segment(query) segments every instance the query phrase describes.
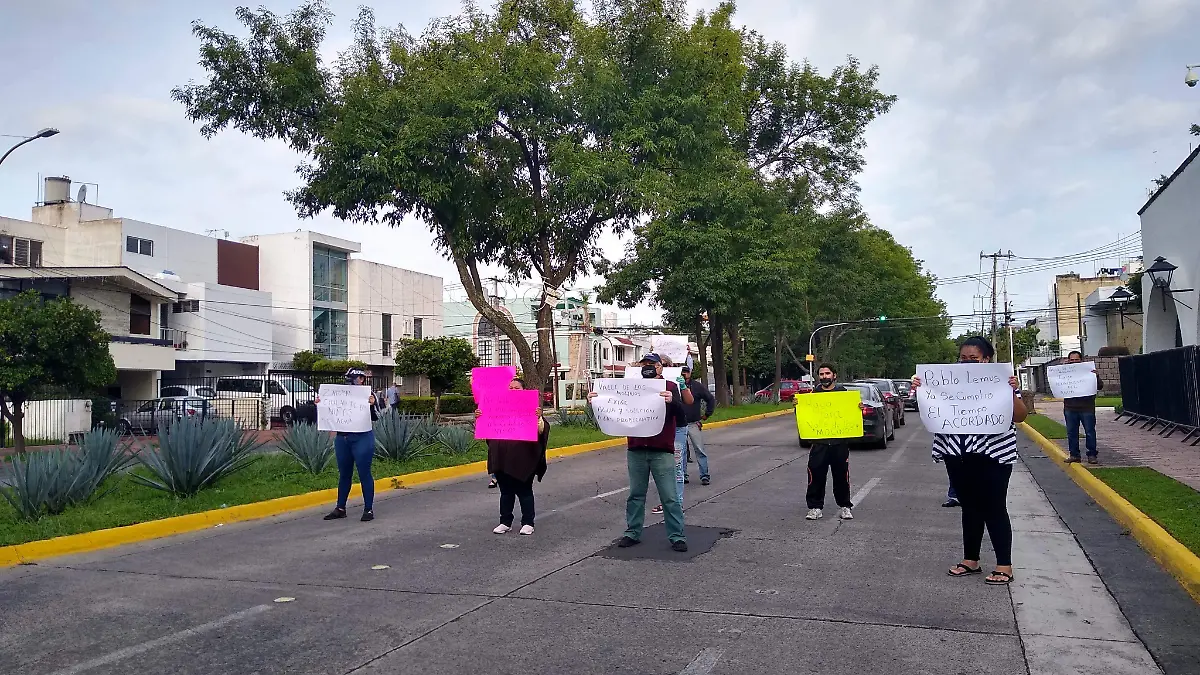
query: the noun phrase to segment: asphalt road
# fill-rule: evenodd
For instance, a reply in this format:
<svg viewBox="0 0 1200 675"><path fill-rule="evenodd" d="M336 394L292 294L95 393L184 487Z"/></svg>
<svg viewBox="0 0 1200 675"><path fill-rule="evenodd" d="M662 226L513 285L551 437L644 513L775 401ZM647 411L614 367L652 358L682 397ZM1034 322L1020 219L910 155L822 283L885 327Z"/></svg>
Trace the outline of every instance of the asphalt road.
<svg viewBox="0 0 1200 675"><path fill-rule="evenodd" d="M951 579L945 570L962 555L958 510L939 508L946 485L945 471L929 459L929 437L913 414L888 450L855 450L850 457L856 519L838 522L830 489L824 521L803 520L807 452L798 448L792 420L780 418L707 432L713 485L687 485L687 521L693 549L686 557L665 555L661 526L648 530L638 558L622 559L608 547L624 531L625 466L622 448L553 461L544 482L535 486L539 514L535 536L495 535L498 495L480 478L381 495L373 522L320 520L324 510L216 528L206 532L0 571L0 672L34 675L69 673L393 673L450 674L687 673L1161 673L1078 544L1028 472L1018 466L1009 499L1016 534L1014 588L985 586L981 578Z"/></svg>

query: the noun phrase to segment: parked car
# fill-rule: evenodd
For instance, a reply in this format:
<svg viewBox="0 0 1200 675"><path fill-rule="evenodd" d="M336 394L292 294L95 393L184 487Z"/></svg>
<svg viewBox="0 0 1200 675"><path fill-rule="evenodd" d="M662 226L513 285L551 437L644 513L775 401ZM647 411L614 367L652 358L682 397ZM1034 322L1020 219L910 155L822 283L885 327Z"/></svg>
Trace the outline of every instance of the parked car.
<svg viewBox="0 0 1200 675"><path fill-rule="evenodd" d="M797 394L811 393L814 387L809 383L798 380L782 380L780 383L780 401L792 401ZM774 392L774 382L771 385L755 393L754 398L755 402L772 401Z"/></svg>
<svg viewBox="0 0 1200 675"><path fill-rule="evenodd" d="M310 385L300 378L289 376L232 376L218 378L214 386L218 398L256 398L266 401L268 418L281 420L285 424L290 424L294 421L296 407L314 402L316 393Z"/></svg>
<svg viewBox="0 0 1200 675"><path fill-rule="evenodd" d="M162 428L174 421L184 417L207 416L211 414L210 400L200 397L188 397L186 398L161 398L148 401L134 409L125 412L118 421L118 431L123 435L135 434L145 435L156 434Z"/></svg>
<svg viewBox="0 0 1200 675"><path fill-rule="evenodd" d="M852 382L844 385L848 391L858 391L861 401L859 406L863 416L864 435L860 438L848 440L851 446L868 445L882 449L886 449L888 441L894 440L895 429L891 410L888 404L883 401L882 395L874 384L862 382ZM799 443L802 448L810 448L813 442L800 438Z"/></svg>
<svg viewBox="0 0 1200 675"><path fill-rule="evenodd" d="M917 411L918 407L916 395L916 390L911 387L911 380L896 379L892 381L902 399L905 410Z"/></svg>
<svg viewBox="0 0 1200 675"><path fill-rule="evenodd" d="M160 388L160 397L167 398L216 398L218 393L210 386L178 385L165 385Z"/></svg>
<svg viewBox="0 0 1200 675"><path fill-rule="evenodd" d="M897 427L905 426L905 406L902 398L891 379L864 378L856 381L868 383L875 385L879 390L885 403L887 403L893 414L893 424Z"/></svg>

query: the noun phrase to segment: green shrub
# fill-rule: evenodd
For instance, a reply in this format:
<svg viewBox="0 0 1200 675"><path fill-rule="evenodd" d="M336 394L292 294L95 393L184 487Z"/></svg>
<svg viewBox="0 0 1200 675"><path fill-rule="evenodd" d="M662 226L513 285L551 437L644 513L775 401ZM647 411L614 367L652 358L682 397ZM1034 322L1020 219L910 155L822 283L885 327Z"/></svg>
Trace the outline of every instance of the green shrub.
<svg viewBox="0 0 1200 675"><path fill-rule="evenodd" d="M160 432L158 445L150 451L143 452L139 458L143 467L150 473L150 478L133 472L131 478L142 485L167 492L179 497L190 497L224 477L244 468L257 458L253 454L265 444L255 439L255 431L243 429L231 419L211 419L204 421L186 418L171 423Z"/></svg>
<svg viewBox="0 0 1200 675"><path fill-rule="evenodd" d="M290 456L302 467L311 474L319 474L328 466L335 452L334 440L332 432L318 430L316 425L308 423L298 423L288 428L280 439L279 446L281 451Z"/></svg>
<svg viewBox="0 0 1200 675"><path fill-rule="evenodd" d="M375 456L381 459L404 461L424 455L432 444L430 437L432 432L429 427L432 423L431 419L414 415L404 415L389 409L373 425L375 436ZM436 425L433 426L432 434L436 436Z"/></svg>
<svg viewBox="0 0 1200 675"><path fill-rule="evenodd" d="M454 394L448 394L441 397L440 413L449 415L473 413L477 407L473 397ZM401 397L398 411L404 414L425 416L434 414L435 397Z"/></svg>
<svg viewBox="0 0 1200 675"><path fill-rule="evenodd" d="M467 454L477 445L477 441L474 437L474 432L473 428L455 427L443 427L438 431L437 438L439 444L446 454L453 456L459 456Z"/></svg>
<svg viewBox="0 0 1200 675"><path fill-rule="evenodd" d="M16 511L21 520L35 521L45 514L57 515L71 506L87 502L102 495L99 488L106 480L129 465L134 460L129 454L129 445L120 443L116 430L93 430L84 436L78 449L74 450L65 447L22 455L12 459L10 486L0 488L0 493Z"/></svg>
<svg viewBox="0 0 1200 675"><path fill-rule="evenodd" d="M599 428L593 408L590 403L580 408L559 408L557 411L557 421L560 426L566 428L574 428L595 429Z"/></svg>

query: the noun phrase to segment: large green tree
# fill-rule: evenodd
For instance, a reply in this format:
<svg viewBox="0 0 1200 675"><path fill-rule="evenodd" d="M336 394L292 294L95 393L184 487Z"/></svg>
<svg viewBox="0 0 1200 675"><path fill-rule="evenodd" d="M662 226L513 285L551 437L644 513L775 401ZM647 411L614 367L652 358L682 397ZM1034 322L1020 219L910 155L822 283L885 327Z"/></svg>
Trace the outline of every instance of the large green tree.
<svg viewBox="0 0 1200 675"><path fill-rule="evenodd" d="M302 217L328 210L341 219L397 225L411 213L429 225L439 250L453 261L472 305L512 341L530 385L540 389L553 368L549 340L539 340L537 354L512 319L490 304L482 283L493 265L514 281L534 280L544 286L536 323L539 334L550 330L553 312L545 297L591 270L602 231L625 231L650 210L670 173L704 161L739 114L737 84L741 81L740 35L729 27L730 4L688 23L685 3L679 0L603 0L589 18L572 0L502 0L490 14L469 3L461 14L435 21L416 39L404 30L377 31L371 11L363 9L355 24L355 42L332 66L322 62L319 50L332 16L322 0L310 0L283 20L267 10L237 10L248 35L245 39L201 23L194 26L208 82L176 88L172 93L208 138L229 126L261 138L281 139L308 160L299 170L304 185L288 195Z"/></svg>
<svg viewBox="0 0 1200 675"><path fill-rule="evenodd" d="M0 300L0 416L11 424L16 452L25 450L24 424L24 404L39 391L66 390L81 395L116 381L116 370L108 348L110 337L101 327L99 312L75 303L67 298L47 300L34 291L27 291L8 299Z"/></svg>
<svg viewBox="0 0 1200 675"><path fill-rule="evenodd" d="M431 390L435 397L435 416L439 411L441 395L454 388L456 383L470 370L480 364L473 351L470 342L461 338L439 337L422 339L403 338L397 343L396 366L395 373L404 376L423 376L428 378Z"/></svg>

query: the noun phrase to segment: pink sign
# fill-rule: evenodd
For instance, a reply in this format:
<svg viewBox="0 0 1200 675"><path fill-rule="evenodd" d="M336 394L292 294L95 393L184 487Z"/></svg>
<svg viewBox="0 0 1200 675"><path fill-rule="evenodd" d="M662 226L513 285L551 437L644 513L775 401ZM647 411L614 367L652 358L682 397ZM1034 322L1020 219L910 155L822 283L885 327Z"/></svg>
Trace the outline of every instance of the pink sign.
<svg viewBox="0 0 1200 675"><path fill-rule="evenodd" d="M538 437L540 402L539 392L532 390L491 389L482 391L476 399L481 415L476 419L475 434L476 439L499 440L535 441Z"/></svg>
<svg viewBox="0 0 1200 675"><path fill-rule="evenodd" d="M508 390L511 382L516 377L516 370L514 366L500 366L496 367L481 367L473 368L471 372L471 386L473 395L478 403L482 393L491 390Z"/></svg>

